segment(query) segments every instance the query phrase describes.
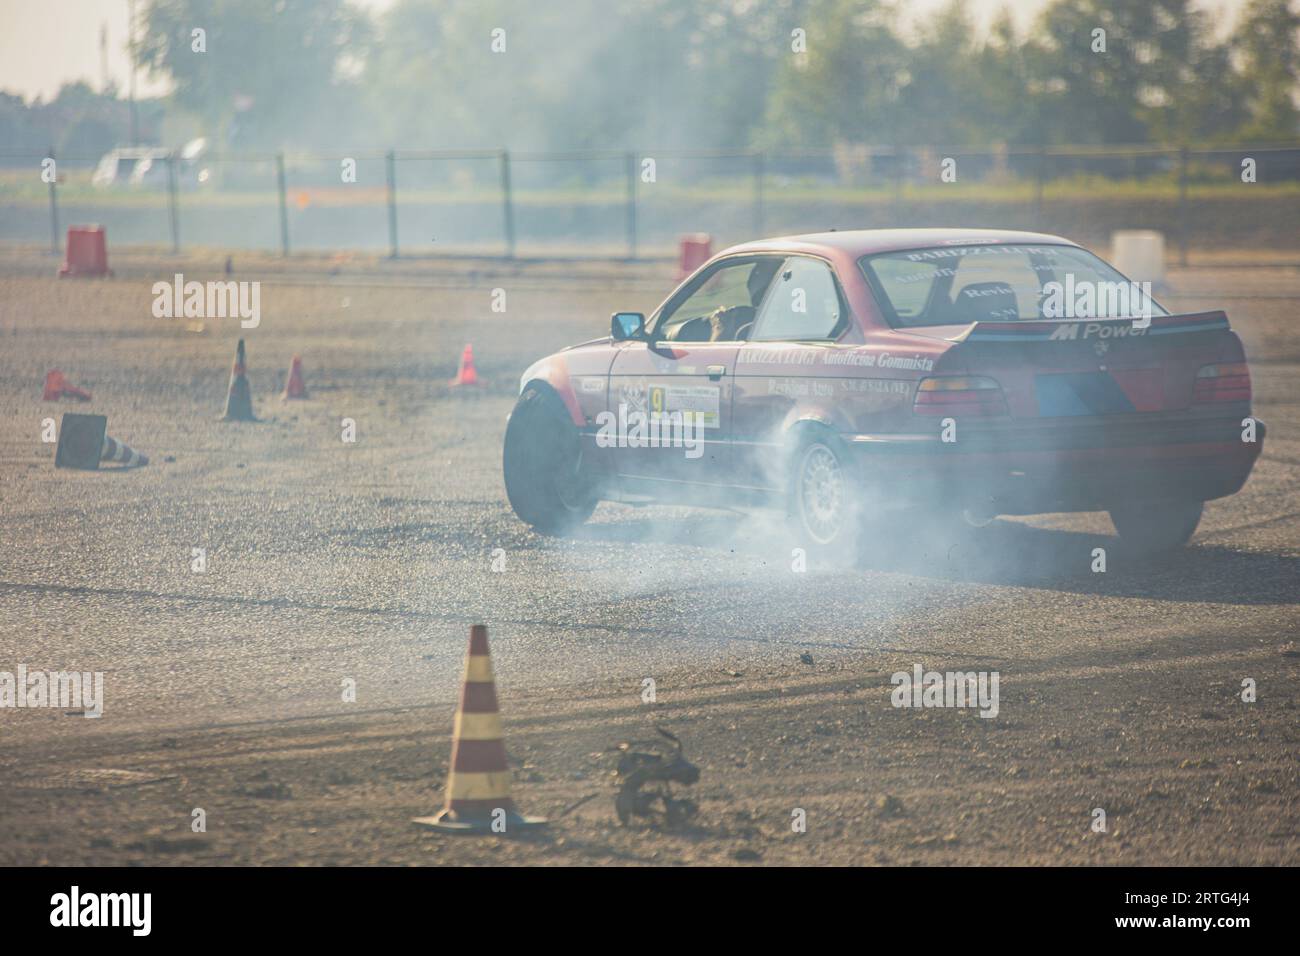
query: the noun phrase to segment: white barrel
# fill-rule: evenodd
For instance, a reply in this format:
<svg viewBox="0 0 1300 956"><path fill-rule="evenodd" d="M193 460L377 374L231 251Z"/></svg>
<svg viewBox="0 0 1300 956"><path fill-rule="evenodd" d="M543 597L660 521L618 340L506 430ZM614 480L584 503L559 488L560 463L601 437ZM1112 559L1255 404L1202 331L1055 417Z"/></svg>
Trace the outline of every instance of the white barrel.
<svg viewBox="0 0 1300 956"><path fill-rule="evenodd" d="M1153 285L1163 284L1165 277L1165 238L1163 233L1153 230L1120 230L1112 233L1111 244L1111 259L1114 266L1129 279L1139 282L1149 282Z"/></svg>

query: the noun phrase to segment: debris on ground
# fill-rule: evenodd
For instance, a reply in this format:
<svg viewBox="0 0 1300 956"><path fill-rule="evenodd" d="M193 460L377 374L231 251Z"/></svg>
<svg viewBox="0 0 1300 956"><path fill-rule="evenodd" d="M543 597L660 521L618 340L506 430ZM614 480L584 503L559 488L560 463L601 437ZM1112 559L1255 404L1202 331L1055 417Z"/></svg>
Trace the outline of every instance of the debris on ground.
<svg viewBox="0 0 1300 956"><path fill-rule="evenodd" d="M695 815L698 808L693 800L673 796L672 784L692 785L699 781L699 768L684 758L681 741L663 728L655 727L656 731L671 744L669 746L658 740L623 742L616 747L622 753L615 772L620 784L615 800L615 808L621 824L627 826L633 816L642 818L654 825L671 827L680 825Z"/></svg>

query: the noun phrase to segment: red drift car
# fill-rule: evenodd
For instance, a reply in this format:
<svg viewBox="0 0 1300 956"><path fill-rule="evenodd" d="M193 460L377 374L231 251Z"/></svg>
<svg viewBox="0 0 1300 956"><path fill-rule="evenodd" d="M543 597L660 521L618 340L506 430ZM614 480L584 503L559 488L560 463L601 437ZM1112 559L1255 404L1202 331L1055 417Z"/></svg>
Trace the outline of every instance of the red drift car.
<svg viewBox="0 0 1300 956"><path fill-rule="evenodd" d="M786 508L799 540L822 552L849 546L862 518L890 507L916 507L981 524L1000 514L1107 510L1123 540L1145 551L1177 547L1193 535L1205 502L1241 489L1262 447L1265 426L1251 417L1251 384L1242 344L1222 312L1172 315L1103 261L1068 240L1041 234L978 230L903 229L816 234L749 243L728 249L700 268L651 315L616 313L610 336L565 349L528 368L505 437L503 475L516 515L543 532L560 532L588 518L599 499Z"/></svg>

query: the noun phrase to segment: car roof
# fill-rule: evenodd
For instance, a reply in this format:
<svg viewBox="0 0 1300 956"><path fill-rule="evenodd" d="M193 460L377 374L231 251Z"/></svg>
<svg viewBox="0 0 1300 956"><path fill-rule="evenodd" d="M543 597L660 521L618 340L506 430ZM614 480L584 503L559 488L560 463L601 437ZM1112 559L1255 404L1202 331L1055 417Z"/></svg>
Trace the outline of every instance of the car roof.
<svg viewBox="0 0 1300 956"><path fill-rule="evenodd" d="M943 228L900 228L886 229L834 231L780 237L744 243L724 249L724 254L771 252L803 252L838 258L847 255L855 258L876 253L922 248L969 244L1024 243L1078 245L1070 240L1049 234L995 229Z"/></svg>

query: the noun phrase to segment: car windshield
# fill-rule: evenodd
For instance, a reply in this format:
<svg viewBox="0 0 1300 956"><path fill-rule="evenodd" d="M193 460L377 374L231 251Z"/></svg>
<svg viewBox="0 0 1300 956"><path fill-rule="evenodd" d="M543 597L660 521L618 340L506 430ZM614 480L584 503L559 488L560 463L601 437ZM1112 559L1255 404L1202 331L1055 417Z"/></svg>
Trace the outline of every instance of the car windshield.
<svg viewBox="0 0 1300 956"><path fill-rule="evenodd" d="M891 252L863 257L858 262L893 327L906 327L965 324L973 322L1115 317L1135 318L1169 314L1151 299L1148 284L1131 283L1105 262L1085 250L1069 245L969 244Z"/></svg>

